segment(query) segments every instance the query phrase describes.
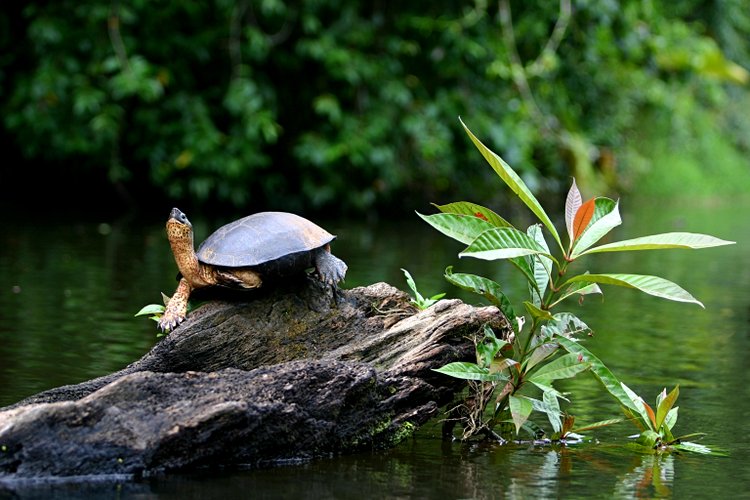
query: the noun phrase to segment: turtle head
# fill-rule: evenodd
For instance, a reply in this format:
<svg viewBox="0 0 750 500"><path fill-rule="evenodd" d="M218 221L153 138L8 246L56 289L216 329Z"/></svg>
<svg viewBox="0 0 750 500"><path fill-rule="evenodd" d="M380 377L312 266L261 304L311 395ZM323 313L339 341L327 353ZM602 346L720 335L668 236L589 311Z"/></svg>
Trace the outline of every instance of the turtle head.
<svg viewBox="0 0 750 500"><path fill-rule="evenodd" d="M170 216L166 224L166 230L170 243L190 243L191 248L193 238L192 225L185 214L175 207L170 211Z"/></svg>
<svg viewBox="0 0 750 500"><path fill-rule="evenodd" d="M166 233L176 262L182 276L193 284L199 280L200 264L197 258L194 250L193 231L192 225L185 214L175 207L170 211L170 216L166 223Z"/></svg>
<svg viewBox="0 0 750 500"><path fill-rule="evenodd" d="M169 221L173 220L178 223L183 224L191 228L192 226L186 215L181 211L177 208L173 208L170 213Z"/></svg>

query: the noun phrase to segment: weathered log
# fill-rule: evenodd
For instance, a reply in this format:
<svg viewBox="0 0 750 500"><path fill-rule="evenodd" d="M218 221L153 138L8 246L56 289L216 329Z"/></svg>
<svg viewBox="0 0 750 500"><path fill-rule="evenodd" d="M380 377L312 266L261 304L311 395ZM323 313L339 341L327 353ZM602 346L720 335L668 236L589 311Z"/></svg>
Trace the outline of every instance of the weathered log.
<svg viewBox="0 0 750 500"><path fill-rule="evenodd" d="M384 283L336 292L314 280L305 277L231 300L213 300L194 310L185 322L140 359L119 372L79 384L46 391L0 410L0 483L24 477L119 474L139 475L204 466L251 465L271 461L393 446L437 413L465 384L431 370L449 362L473 358L473 336L488 324L502 336L510 332L507 321L495 307L472 307L458 300L444 300L424 311L417 311L409 302L407 295Z"/></svg>

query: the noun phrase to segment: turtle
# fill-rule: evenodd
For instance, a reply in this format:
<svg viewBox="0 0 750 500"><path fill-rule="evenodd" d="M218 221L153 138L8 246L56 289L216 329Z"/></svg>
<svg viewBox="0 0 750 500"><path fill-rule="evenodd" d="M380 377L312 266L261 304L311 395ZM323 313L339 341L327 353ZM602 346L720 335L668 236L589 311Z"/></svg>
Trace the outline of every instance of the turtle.
<svg viewBox="0 0 750 500"><path fill-rule="evenodd" d="M216 286L247 290L258 288L267 280L287 277L314 267L320 280L334 287L344 279L348 266L330 252L330 244L336 237L312 222L298 215L285 212L262 212L253 214L222 226L207 238L195 252L192 225L185 214L177 208L172 208L166 224L166 232L179 272L179 283L175 292L166 305L166 309L159 321L159 328L163 331L172 330L186 318L188 300L192 291L199 288Z"/></svg>

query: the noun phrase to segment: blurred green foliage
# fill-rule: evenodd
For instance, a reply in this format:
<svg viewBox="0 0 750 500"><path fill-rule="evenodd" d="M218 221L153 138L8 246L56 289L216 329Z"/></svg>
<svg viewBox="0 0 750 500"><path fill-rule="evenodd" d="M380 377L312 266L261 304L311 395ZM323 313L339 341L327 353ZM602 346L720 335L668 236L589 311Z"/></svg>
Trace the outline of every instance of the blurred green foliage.
<svg viewBox="0 0 750 500"><path fill-rule="evenodd" d="M743 0L704 1L694 0L605 0L430 2L381 3L325 0L149 1L60 0L56 2L31 1L0 13L0 24L8 35L0 39L0 104L4 131L27 158L56 165L66 161L77 174L105 168L109 180L134 192L147 184L171 199L245 206L355 210L421 204L426 201L467 196L488 200L496 196L483 168L466 169L477 161L457 122L459 115L522 175L533 191L563 188L573 174L586 190L627 181L642 163L617 161L639 146L627 141L638 136L644 113L663 118L666 135L681 127L686 140L702 132L693 127L694 112L710 117L709 127L724 129L732 148L749 149L750 119L732 103L746 99L750 58L750 13Z"/></svg>

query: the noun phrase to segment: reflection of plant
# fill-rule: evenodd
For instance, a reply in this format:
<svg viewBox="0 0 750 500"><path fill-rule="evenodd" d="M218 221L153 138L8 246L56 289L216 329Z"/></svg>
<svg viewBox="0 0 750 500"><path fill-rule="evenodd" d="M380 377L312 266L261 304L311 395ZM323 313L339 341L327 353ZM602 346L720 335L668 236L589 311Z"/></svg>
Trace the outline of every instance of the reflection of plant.
<svg viewBox="0 0 750 500"><path fill-rule="evenodd" d="M670 455L643 455L640 463L624 476L616 486L612 496L616 498L662 498L671 497L674 479L674 457Z"/></svg>
<svg viewBox="0 0 750 500"><path fill-rule="evenodd" d="M440 293L428 298L423 297L418 290L415 282L411 275L407 270L402 268L407 283L415 296L410 300L418 309L423 310L429 307L445 296L445 293Z"/></svg>
<svg viewBox="0 0 750 500"><path fill-rule="evenodd" d="M578 342L578 336L591 333L589 327L573 314L564 312L553 313L553 309L568 298L602 293L599 284L632 288L648 294L674 301L702 304L678 285L661 277L635 274L591 273L587 272L567 277L569 266L584 256L597 253L682 248L698 249L733 243L706 235L680 232L659 234L593 246L621 222L618 202L605 197L596 197L584 203L574 180L565 202L565 219L568 241L565 246L548 215L515 171L477 139L464 124L466 132L492 168L541 222L521 231L488 208L466 202L437 206L441 213L421 217L438 231L468 246L458 256L492 260L507 259L520 270L528 282L529 300L523 303L530 322L517 316L509 300L495 281L472 274L454 273L451 267L446 268L445 277L450 283L483 296L499 308L512 323L514 335L506 340L497 339L489 329L476 343L477 363L450 363L437 371L472 381L472 399L464 437L478 433L491 434L498 423L512 423L517 434L522 428L537 437L542 429L528 420L533 411L545 413L557 437L563 437L571 430L560 409L559 401L568 399L553 387L553 382L589 370L628 411L639 412L639 407L620 383L601 361ZM484 410L496 388L500 388L491 418L482 420ZM561 252L560 258L552 254L543 233L543 228L547 230ZM541 391L542 399L532 397Z"/></svg>

